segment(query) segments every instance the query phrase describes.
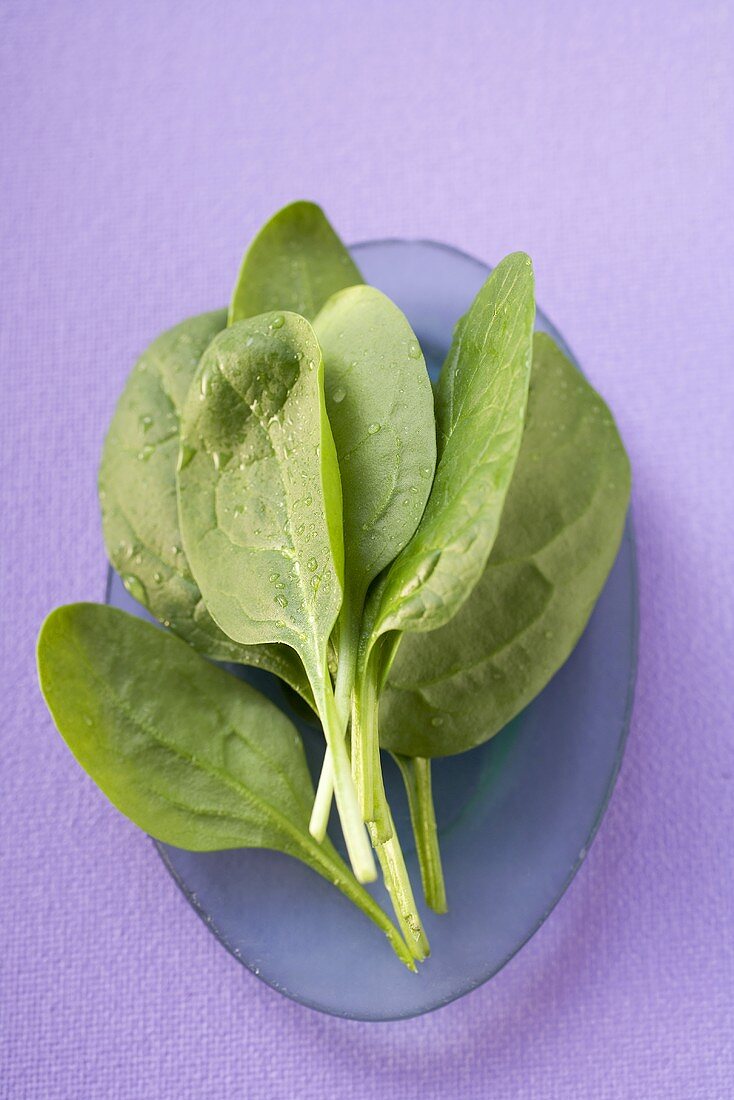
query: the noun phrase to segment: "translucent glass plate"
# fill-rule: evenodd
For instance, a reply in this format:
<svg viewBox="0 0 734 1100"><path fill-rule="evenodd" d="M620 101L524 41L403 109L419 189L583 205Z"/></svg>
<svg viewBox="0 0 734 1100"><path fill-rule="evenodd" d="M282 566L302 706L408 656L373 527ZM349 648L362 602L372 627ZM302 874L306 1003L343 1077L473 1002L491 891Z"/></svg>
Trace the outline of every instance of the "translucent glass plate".
<svg viewBox="0 0 734 1100"><path fill-rule="evenodd" d="M450 912L441 917L422 907L433 954L413 975L399 963L379 930L330 885L294 859L264 850L194 854L157 843L161 858L190 903L227 950L271 987L310 1008L353 1019L384 1020L416 1016L454 1000L490 979L523 945L546 918L578 870L602 817L620 765L631 710L636 662L637 606L634 538L629 522L619 556L589 625L570 660L535 701L488 744L462 756L434 762L434 787ZM405 312L419 338L434 377L446 354L454 325L485 279L489 268L470 257L433 242L387 241L360 243L352 250L366 280L386 292ZM418 898L420 884L403 787L392 760L384 759L388 793ZM284 707L300 727L315 776L323 753L321 733L297 719L274 677L245 670L244 675ZM112 574L107 602L144 615ZM537 326L551 333L569 355L566 344L541 313ZM387 910L390 904L381 885L373 893ZM339 842L339 832L332 817L331 835Z"/></svg>

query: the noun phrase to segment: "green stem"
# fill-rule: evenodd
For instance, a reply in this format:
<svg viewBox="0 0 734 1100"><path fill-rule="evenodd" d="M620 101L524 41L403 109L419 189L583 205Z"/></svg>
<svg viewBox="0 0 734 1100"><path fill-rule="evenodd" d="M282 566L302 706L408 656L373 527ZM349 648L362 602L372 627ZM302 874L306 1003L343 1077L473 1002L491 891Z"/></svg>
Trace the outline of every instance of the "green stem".
<svg viewBox="0 0 734 1100"><path fill-rule="evenodd" d="M430 948L421 923L401 849L384 789L379 748L378 709L378 677L381 666L377 659L359 668L352 695L352 765L363 816L368 823L370 834L399 925L415 958L422 960L428 956ZM329 811L332 779L337 779L335 748L327 739L327 754L320 778L309 830L315 835ZM339 789L336 785L337 803L339 807ZM342 741L341 746L346 757L346 749Z"/></svg>
<svg viewBox="0 0 734 1100"><path fill-rule="evenodd" d="M422 960L430 954L430 947L421 923L400 844L384 788L379 746L379 703L378 680L382 664L378 658L382 656L379 650L371 655L372 660L368 662L366 676L358 678L355 699L359 698L363 706L356 708L358 721L362 723L362 759L368 761L371 779L368 790L371 797L371 818L368 824L372 841L377 853L387 890L390 895L398 922L415 957ZM353 748L353 759L357 754Z"/></svg>
<svg viewBox="0 0 734 1100"><path fill-rule="evenodd" d="M374 880L376 876L374 861L362 819L351 772L351 767L345 739L345 729L337 709L325 659L322 675L313 679L312 685L332 762L334 786L338 811L350 861L356 877L362 883Z"/></svg>
<svg viewBox="0 0 734 1100"><path fill-rule="evenodd" d="M344 737L349 721L351 696L354 685L358 646L357 642L359 621L354 618L349 609L351 605L343 604L340 620L338 666L335 687L335 703ZM321 842L326 834L334 789L334 767L332 753L327 742L327 746L320 774L309 826L309 831L313 837Z"/></svg>
<svg viewBox="0 0 734 1100"><path fill-rule="evenodd" d="M376 724L378 700L375 686L366 670L362 669L355 684L352 705L351 734L352 771L364 822L374 821L375 756L372 732ZM379 758L376 765L379 772Z"/></svg>
<svg viewBox="0 0 734 1100"><path fill-rule="evenodd" d="M319 842L323 841L326 834L334 791L334 773L332 756L327 744L311 814L309 829L310 834Z"/></svg>
<svg viewBox="0 0 734 1100"><path fill-rule="evenodd" d="M381 868L384 880L399 926L414 957L422 962L430 953L430 946L422 925L399 841L389 809L385 804L391 831L391 837L385 841L379 841L374 824L369 824L370 831Z"/></svg>
<svg viewBox="0 0 734 1100"><path fill-rule="evenodd" d="M380 669L378 685L378 692L381 694L384 689L391 668L397 654L398 649L403 636L402 632L394 630L386 633L379 637L380 652Z"/></svg>
<svg viewBox="0 0 734 1100"><path fill-rule="evenodd" d="M325 844L311 845L308 850L308 862L320 875L335 886L376 925L386 936L397 957L411 970L415 971L414 953L406 943L399 931L383 910L365 888L359 884L329 842Z"/></svg>
<svg viewBox="0 0 734 1100"><path fill-rule="evenodd" d="M386 842L392 834L392 825L385 793L380 756L379 731L379 697L382 663L382 652L379 643L371 651L367 660L358 670L353 699L352 722L352 768L364 820L374 824L380 842Z"/></svg>
<svg viewBox="0 0 734 1100"><path fill-rule="evenodd" d="M351 697L354 685L357 662L359 631L359 618L351 614L350 605L346 605L341 609L338 654L338 663L335 687L335 695L336 705L346 730L349 717Z"/></svg>
<svg viewBox="0 0 734 1100"><path fill-rule="evenodd" d="M401 772L407 793L424 894L427 904L437 913L447 913L447 902L432 792L431 769L430 759L392 754Z"/></svg>

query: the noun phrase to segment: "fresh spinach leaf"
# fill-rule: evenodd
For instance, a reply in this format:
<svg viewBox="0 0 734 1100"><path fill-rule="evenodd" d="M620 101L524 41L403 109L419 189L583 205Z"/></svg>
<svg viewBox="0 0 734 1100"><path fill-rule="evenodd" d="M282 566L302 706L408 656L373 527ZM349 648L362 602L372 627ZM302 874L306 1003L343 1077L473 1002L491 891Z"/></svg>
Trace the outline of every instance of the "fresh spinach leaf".
<svg viewBox="0 0 734 1100"><path fill-rule="evenodd" d="M257 691L203 660L181 640L121 611L92 603L57 608L45 621L38 640L38 666L41 689L58 728L77 760L117 808L145 831L167 843L194 851L263 846L298 858L335 885L381 929L404 964L414 969L412 958L393 924L351 874L329 841L319 844L309 835L307 826L313 792L300 738L285 715Z"/></svg>
<svg viewBox="0 0 734 1100"><path fill-rule="evenodd" d="M99 492L105 541L109 558L133 597L149 609L157 619L210 659L259 666L279 676L309 701L312 695L299 658L286 646L241 646L226 635L210 617L190 570L182 545L176 498L176 468L179 451L179 426L181 411L199 361L210 341L226 326L225 310L192 317L159 336L146 350L129 377L119 401L105 441L99 475Z"/></svg>
<svg viewBox="0 0 734 1100"><path fill-rule="evenodd" d="M630 463L607 405L547 335L536 334L528 411L520 454L489 563L471 597L450 623L430 634L404 637L381 701L381 742L386 748L415 757L433 757L466 751L493 736L538 694L571 653L586 624L615 559L624 526L630 491Z"/></svg>
<svg viewBox="0 0 734 1100"><path fill-rule="evenodd" d="M373 287L359 286L339 292L330 299L313 324L324 357L326 404L339 462L343 494L345 557L344 597L339 620L337 698L339 707L348 711L355 671L365 595L373 579L394 559L412 535L423 513L434 473L436 448L432 390L419 344L404 315L391 301ZM316 837L325 834L331 797L328 755L315 803L312 829Z"/></svg>
<svg viewBox="0 0 734 1100"><path fill-rule="evenodd" d="M343 550L341 487L334 443L326 413L321 352L310 323L294 313L279 311L236 323L217 336L202 357L183 412L178 480L179 513L186 554L211 616L230 637L244 645L278 643L290 646L301 658L333 758L338 809L355 873L363 881L374 876L374 864L356 800L342 722L335 705L328 663L327 645L342 602Z"/></svg>
<svg viewBox="0 0 734 1100"><path fill-rule="evenodd" d="M406 318L393 303L373 287L357 286L336 293L313 321L324 359L327 410L333 433L340 468L344 502L345 575L344 596L338 624L337 707L348 714L354 681L365 596L372 581L396 556L412 536L424 510L435 470L436 445L432 390L420 346ZM386 829L381 833L371 828L373 842L402 931L420 959L426 957L430 949L416 907L401 850L390 819L386 819ZM326 833L333 781L330 755L327 751L309 828L314 836L321 837ZM358 791L365 790L356 771ZM370 814L365 803L362 817Z"/></svg>
<svg viewBox="0 0 734 1100"><path fill-rule="evenodd" d="M423 517L413 537L391 565L370 598L354 698L352 740L357 785L363 814L375 823L381 836L388 835L387 805L381 778L376 699L403 633L431 631L449 621L465 601L481 575L494 542L522 436L529 380L534 316L534 285L531 261L523 252L506 257L494 270L456 328L453 342L439 380L437 395L438 457L435 477Z"/></svg>
<svg viewBox="0 0 734 1100"><path fill-rule="evenodd" d="M297 313L312 321L329 298L336 291L363 282L359 271L320 207L310 202L300 201L286 206L269 220L254 239L244 258L233 294L229 312L229 324L276 309Z"/></svg>
<svg viewBox="0 0 734 1100"><path fill-rule="evenodd" d="M370 286L356 286L335 294L317 316L314 326L324 360L327 411L338 456L344 500L343 509L345 553L345 601L359 618L369 583L402 551L419 523L429 495L435 467L436 445L432 390L421 348L405 316L385 295Z"/></svg>
<svg viewBox="0 0 734 1100"><path fill-rule="evenodd" d="M186 554L211 613L228 635L245 645L283 641L305 657L308 670L321 672L326 646L342 602L343 545L339 472L324 404L322 355L310 324L293 313L270 313L229 327L212 342L202 358L184 409L181 428L182 453L178 474L180 518Z"/></svg>
<svg viewBox="0 0 734 1100"><path fill-rule="evenodd" d="M460 324L439 380L437 395L438 459L435 478L421 523L410 542L392 564L380 596L372 634L373 639L389 631L428 631L440 626L454 615L481 576L495 537L522 436L530 368L534 314L534 287L531 261L524 253L516 253L505 258L493 271Z"/></svg>

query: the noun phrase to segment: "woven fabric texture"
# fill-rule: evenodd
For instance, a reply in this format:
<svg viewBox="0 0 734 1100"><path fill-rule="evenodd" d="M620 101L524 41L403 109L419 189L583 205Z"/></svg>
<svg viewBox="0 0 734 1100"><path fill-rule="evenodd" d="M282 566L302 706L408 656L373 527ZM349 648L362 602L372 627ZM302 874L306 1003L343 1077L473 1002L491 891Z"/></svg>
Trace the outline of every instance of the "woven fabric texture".
<svg viewBox="0 0 734 1100"><path fill-rule="evenodd" d="M0 9L0 298L2 497L2 708L0 936L0 1097L16 1100L317 1100L374 1098L484 1100L723 1100L734 1095L732 617L732 160L734 8L725 0L586 3L581 0L343 2L5 0ZM346 240L394 236L438 238L493 262L512 249L526 249L535 261L539 299L615 411L632 458L641 583L641 642L637 700L626 759L606 819L581 874L541 932L494 981L461 1001L425 1018L393 1025L354 1024L320 1016L273 994L227 956L184 903L145 838L113 811L74 763L53 728L36 687L33 648L41 618L57 603L103 597L106 568L94 489L100 447L117 395L136 355L159 332L184 316L225 303L245 243L270 212L297 196L321 202Z"/></svg>

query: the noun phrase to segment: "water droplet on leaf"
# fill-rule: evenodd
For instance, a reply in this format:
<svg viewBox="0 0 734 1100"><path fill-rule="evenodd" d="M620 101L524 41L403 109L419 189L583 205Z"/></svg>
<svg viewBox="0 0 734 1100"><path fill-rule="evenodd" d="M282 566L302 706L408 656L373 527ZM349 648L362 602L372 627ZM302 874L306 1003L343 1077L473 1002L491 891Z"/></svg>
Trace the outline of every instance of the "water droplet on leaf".
<svg viewBox="0 0 734 1100"><path fill-rule="evenodd" d="M122 579L124 586L131 596L139 602L147 606L147 594L144 586L137 576L130 574L123 574Z"/></svg>

